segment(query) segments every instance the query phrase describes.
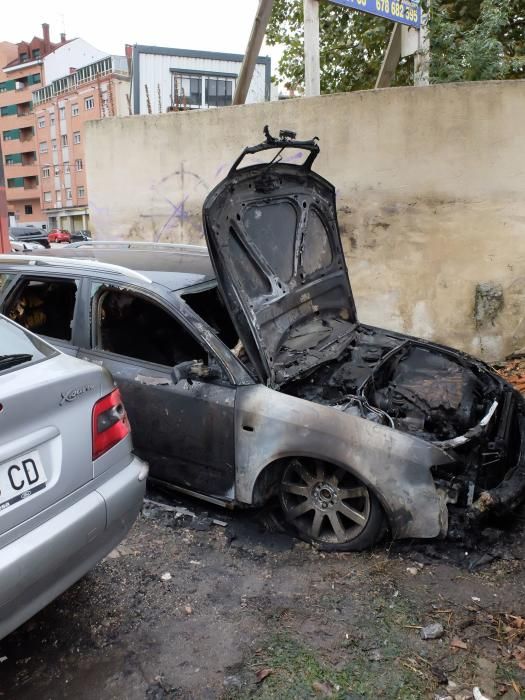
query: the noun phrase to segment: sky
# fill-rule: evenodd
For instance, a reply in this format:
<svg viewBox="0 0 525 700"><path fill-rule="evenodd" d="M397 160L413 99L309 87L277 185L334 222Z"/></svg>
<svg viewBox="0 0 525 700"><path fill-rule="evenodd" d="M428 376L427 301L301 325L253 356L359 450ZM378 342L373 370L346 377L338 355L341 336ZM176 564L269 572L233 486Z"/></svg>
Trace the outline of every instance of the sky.
<svg viewBox="0 0 525 700"><path fill-rule="evenodd" d="M3 8L0 40L15 42L29 40L35 35L42 36L41 23L46 22L50 25L51 41L59 41L60 33L65 31L67 38L81 37L100 50L113 54L124 54L125 43L239 53L244 53L259 0L147 0L143 3L90 0L83 2L56 0L24 0L22 12L18 3L10 2ZM272 74L279 55L278 49L264 46L260 54L272 56Z"/></svg>

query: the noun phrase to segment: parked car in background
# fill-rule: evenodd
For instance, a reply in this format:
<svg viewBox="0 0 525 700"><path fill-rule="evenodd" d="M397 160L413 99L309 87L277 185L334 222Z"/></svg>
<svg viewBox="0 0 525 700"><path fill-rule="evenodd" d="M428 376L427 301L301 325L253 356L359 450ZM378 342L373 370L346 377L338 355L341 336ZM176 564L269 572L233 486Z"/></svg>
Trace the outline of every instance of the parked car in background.
<svg viewBox="0 0 525 700"><path fill-rule="evenodd" d="M373 545L388 528L394 538L431 538L478 524L489 513L507 513L525 498L525 403L521 395L484 363L445 346L359 323L337 223L335 187L310 169L320 149L316 141L296 141L288 132L275 139L268 132L266 142L246 149L204 203L204 228L208 247L90 241L27 257L0 256L0 271L11 279L0 295L0 309L60 346L63 350L104 366L113 374L126 403L138 453L150 462L151 476L161 483L225 506L260 505L273 499L292 532L326 550L359 550ZM254 156L260 163L244 167L244 158Z"/></svg>
<svg viewBox="0 0 525 700"><path fill-rule="evenodd" d="M81 577L123 539L139 512L144 494L147 465L132 454L129 424L120 394L107 370L66 355L5 317L0 316L0 638L4 637L46 605ZM9 279L0 273L0 289Z"/></svg>
<svg viewBox="0 0 525 700"><path fill-rule="evenodd" d="M69 231L61 229L52 229L48 235L48 239L49 243L71 243L71 236Z"/></svg>
<svg viewBox="0 0 525 700"><path fill-rule="evenodd" d="M84 230L79 230L71 232L71 242L81 242L91 240L91 232L86 229L82 229Z"/></svg>
<svg viewBox="0 0 525 700"><path fill-rule="evenodd" d="M14 252L24 252L25 248L25 244L10 237L9 242L10 240L11 251Z"/></svg>
<svg viewBox="0 0 525 700"><path fill-rule="evenodd" d="M26 252L42 250L45 248L42 244L36 242L18 241L12 238L9 238L12 252Z"/></svg>
<svg viewBox="0 0 525 700"><path fill-rule="evenodd" d="M23 226L15 226L9 227L9 237L16 241L30 243L38 243L47 248L51 247L48 240L48 232L43 229L29 225L25 225Z"/></svg>

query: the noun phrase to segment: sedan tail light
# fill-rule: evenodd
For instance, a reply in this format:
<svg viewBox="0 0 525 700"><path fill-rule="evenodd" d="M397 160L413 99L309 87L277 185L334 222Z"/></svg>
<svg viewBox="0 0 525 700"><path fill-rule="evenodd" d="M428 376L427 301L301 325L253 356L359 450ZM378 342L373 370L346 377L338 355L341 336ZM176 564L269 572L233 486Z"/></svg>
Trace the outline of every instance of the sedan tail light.
<svg viewBox="0 0 525 700"><path fill-rule="evenodd" d="M97 459L112 447L126 437L130 432L130 427L128 418L118 389L114 389L111 393L97 401L93 409L92 422L92 440L93 460Z"/></svg>

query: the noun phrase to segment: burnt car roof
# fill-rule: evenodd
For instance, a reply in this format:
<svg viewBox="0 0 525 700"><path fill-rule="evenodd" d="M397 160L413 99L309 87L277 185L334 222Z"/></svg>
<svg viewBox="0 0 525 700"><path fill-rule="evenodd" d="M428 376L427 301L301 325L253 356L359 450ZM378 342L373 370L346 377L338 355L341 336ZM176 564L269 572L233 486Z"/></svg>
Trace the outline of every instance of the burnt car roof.
<svg viewBox="0 0 525 700"><path fill-rule="evenodd" d="M39 257L53 258L62 259L75 260L80 264L82 260L99 262L105 264L117 265L142 274L155 283L174 291L212 280L215 276L206 247L188 245L122 242L96 242L92 243L75 244L40 252Z"/></svg>

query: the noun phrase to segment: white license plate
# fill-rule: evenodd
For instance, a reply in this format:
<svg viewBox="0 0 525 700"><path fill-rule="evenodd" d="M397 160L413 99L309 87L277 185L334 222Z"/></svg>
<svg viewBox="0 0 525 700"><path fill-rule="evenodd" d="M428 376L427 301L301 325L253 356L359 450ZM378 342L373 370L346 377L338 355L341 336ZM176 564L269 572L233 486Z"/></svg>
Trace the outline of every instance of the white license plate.
<svg viewBox="0 0 525 700"><path fill-rule="evenodd" d="M44 469L40 458L38 452L34 451L26 454L8 462L0 463L0 512L8 508L18 502L44 489L46 486L47 481Z"/></svg>

